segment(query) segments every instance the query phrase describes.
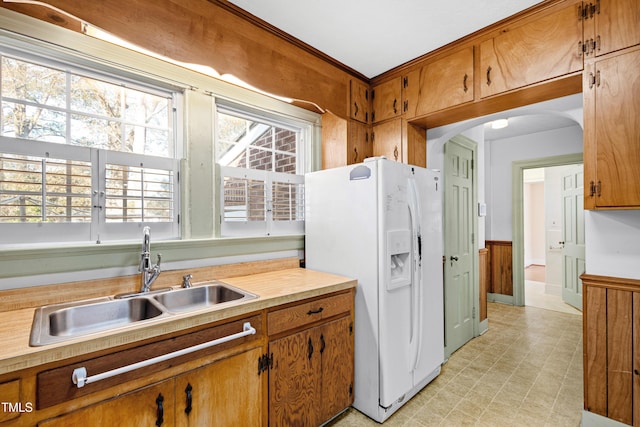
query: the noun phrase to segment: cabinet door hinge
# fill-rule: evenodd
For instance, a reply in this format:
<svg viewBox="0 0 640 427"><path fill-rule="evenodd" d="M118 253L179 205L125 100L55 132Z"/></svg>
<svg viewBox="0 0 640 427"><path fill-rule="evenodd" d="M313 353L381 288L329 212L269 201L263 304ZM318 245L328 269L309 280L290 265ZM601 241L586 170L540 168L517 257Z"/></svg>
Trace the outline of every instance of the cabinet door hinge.
<svg viewBox="0 0 640 427"><path fill-rule="evenodd" d="M472 309L472 319L475 319L476 317L476 309L475 305Z"/></svg>
<svg viewBox="0 0 640 427"><path fill-rule="evenodd" d="M273 367L273 353L269 354L264 354L258 358L258 375L259 375L263 372Z"/></svg>
<svg viewBox="0 0 640 427"><path fill-rule="evenodd" d="M408 76L405 76L403 79L403 84L404 88L407 88L408 86Z"/></svg>

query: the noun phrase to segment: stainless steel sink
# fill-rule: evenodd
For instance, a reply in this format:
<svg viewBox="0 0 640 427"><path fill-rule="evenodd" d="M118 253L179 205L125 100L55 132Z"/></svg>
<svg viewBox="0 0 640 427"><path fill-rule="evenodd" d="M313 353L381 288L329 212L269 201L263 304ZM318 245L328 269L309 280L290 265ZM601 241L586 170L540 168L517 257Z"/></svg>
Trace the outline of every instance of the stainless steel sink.
<svg viewBox="0 0 640 427"><path fill-rule="evenodd" d="M234 302L239 302L259 297L256 295L221 282L210 282L189 288L175 289L171 288L144 293L120 295L113 298L107 297L61 304L48 305L36 309L30 339L30 346L40 346L59 342L99 332L111 331L128 326L191 311L201 310Z"/></svg>
<svg viewBox="0 0 640 427"><path fill-rule="evenodd" d="M235 301L236 302L257 298L256 295L220 282L215 283L186 288L158 294L152 297L171 312L181 312L197 310L206 308L216 305Z"/></svg>
<svg viewBox="0 0 640 427"><path fill-rule="evenodd" d="M158 317L165 313L162 307L150 298L135 298L115 300L104 298L67 304L60 304L41 307L36 310L33 324L30 344L35 346L47 344L98 332L111 330Z"/></svg>

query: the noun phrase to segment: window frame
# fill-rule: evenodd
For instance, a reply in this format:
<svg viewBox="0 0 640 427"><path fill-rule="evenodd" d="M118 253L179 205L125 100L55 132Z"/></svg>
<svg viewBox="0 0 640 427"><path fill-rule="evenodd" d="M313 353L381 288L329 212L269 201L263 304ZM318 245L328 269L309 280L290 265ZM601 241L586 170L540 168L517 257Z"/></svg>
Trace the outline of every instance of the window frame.
<svg viewBox="0 0 640 427"><path fill-rule="evenodd" d="M158 81L154 82L143 75L138 81L130 73L111 68L108 74L97 62L94 70L85 62L76 61L67 54L42 55L34 46L23 51L0 43L0 58L7 57L60 71L65 73L66 106L62 107L43 105L19 99L15 101L24 105L34 104L34 106L66 113L65 143L8 137L0 135L0 153L89 162L92 170L91 187L91 222L66 222L0 223L0 245L7 244L17 245L101 243L106 240L110 241L137 240L142 226L149 225L154 227L154 237L162 239L181 239L180 219L181 215L180 155L184 152L178 132L181 127L182 109L176 106L182 103L184 89ZM167 157L74 145L70 141L70 115L76 113L70 106L70 92L69 81L71 75L86 77L118 86L139 91L171 100L168 115L169 143ZM105 174L106 166L109 162L122 165L166 170L173 175L173 197L171 203L174 215L172 221L157 222L137 221L110 222L106 220L104 199L106 178ZM127 126L136 126L134 122L123 116L109 119L120 123L123 134ZM89 113L78 112L89 117L94 117ZM7 102L14 102L11 97Z"/></svg>
<svg viewBox="0 0 640 427"><path fill-rule="evenodd" d="M312 171L312 159L313 123L305 120L230 102L226 100L218 100L214 106L214 122L216 131L214 137L214 160L216 160L218 201L216 212L218 220L219 237L256 237L280 235L304 234L304 173ZM297 136L296 145L296 174L223 165L218 162L217 146L218 142L217 134L219 114L224 114L295 132ZM225 177L258 181L264 183L264 197L265 205L264 220L244 221L225 221L225 202L224 181ZM298 220L292 220L286 221L273 219L273 201L272 186L274 182L280 182L298 185L302 192L298 194L297 201L298 211L302 218Z"/></svg>

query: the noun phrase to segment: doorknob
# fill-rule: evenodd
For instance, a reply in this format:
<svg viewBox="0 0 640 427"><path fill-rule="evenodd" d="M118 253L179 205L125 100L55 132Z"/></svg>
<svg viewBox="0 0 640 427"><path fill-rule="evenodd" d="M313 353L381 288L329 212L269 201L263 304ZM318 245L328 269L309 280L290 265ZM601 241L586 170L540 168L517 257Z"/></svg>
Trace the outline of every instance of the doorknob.
<svg viewBox="0 0 640 427"><path fill-rule="evenodd" d="M450 256L450 260L454 261L458 261L459 258L456 254L456 256Z"/></svg>

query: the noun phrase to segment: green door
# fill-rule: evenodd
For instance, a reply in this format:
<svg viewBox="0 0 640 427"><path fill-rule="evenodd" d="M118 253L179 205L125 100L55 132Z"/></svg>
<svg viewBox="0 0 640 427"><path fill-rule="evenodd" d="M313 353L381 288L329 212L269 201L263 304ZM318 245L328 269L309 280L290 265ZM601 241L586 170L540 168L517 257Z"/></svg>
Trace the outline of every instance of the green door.
<svg viewBox="0 0 640 427"><path fill-rule="evenodd" d="M474 243L473 238L475 217L474 213L473 180L473 150L468 144L450 140L445 145L444 179L445 183L444 199L444 244L445 248L444 271L445 327L445 352L446 358L474 336L474 259Z"/></svg>

